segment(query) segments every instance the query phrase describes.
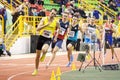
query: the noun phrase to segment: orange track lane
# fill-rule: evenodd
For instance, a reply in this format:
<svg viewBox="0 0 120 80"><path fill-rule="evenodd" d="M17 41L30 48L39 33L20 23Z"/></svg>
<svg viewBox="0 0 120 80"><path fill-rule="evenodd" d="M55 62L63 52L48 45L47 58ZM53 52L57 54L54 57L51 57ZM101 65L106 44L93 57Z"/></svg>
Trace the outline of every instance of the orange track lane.
<svg viewBox="0 0 120 80"><path fill-rule="evenodd" d="M34 58L30 58L16 59L0 59L0 80L50 80L50 78L52 70L54 70L56 72L58 66L60 66L61 72L63 72L71 70L71 67L67 67L65 66L67 63L67 55L57 55L51 66L47 69L46 70L45 66L48 61L50 57L48 57L50 56L46 57L45 61L41 63L40 61L39 72L40 73L36 76L32 76L31 74L34 69ZM105 63L116 63L119 61L117 61L115 56L115 58L113 61L111 58L110 50L108 50L105 58ZM76 61L77 55L79 54L74 54L74 60L75 64L77 67L78 69L80 65L80 62ZM118 58L120 59L120 47L119 49L115 49ZM88 60L84 63L87 64L90 60L88 62ZM98 55L96 57L98 60ZM98 61L101 63L101 60ZM17 56L19 56L18 54Z"/></svg>

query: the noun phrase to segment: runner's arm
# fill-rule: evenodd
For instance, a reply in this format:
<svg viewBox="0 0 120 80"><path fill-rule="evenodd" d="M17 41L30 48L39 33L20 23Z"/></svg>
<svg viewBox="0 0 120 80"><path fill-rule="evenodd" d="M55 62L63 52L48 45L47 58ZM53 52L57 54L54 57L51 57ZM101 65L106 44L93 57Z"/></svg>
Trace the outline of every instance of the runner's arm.
<svg viewBox="0 0 120 80"><path fill-rule="evenodd" d="M58 34L59 36L60 29L60 25L58 21L57 23L57 27L56 25L57 29L57 32L54 38L55 43L57 40Z"/></svg>
<svg viewBox="0 0 120 80"><path fill-rule="evenodd" d="M44 23L45 18L42 18L42 19L38 25L37 30L38 31L39 31L45 27L49 25L49 23L44 25L43 23Z"/></svg>
<svg viewBox="0 0 120 80"><path fill-rule="evenodd" d="M80 24L78 28L82 33L83 34L84 33L81 27L80 28Z"/></svg>

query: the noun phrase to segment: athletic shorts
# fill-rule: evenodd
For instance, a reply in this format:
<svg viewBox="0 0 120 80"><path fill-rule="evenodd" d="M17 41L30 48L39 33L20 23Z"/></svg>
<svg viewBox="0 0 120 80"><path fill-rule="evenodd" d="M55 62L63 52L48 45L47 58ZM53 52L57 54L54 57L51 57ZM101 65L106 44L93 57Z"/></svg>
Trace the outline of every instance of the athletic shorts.
<svg viewBox="0 0 120 80"><path fill-rule="evenodd" d="M47 38L42 36L39 36L37 43L37 48L35 49L40 50L42 50L42 46L45 44L46 44L50 45L51 41L51 38Z"/></svg>
<svg viewBox="0 0 120 80"><path fill-rule="evenodd" d="M72 44L72 47L73 45L75 49L76 43L76 42L71 40L67 40L66 43L66 48L68 44Z"/></svg>
<svg viewBox="0 0 120 80"><path fill-rule="evenodd" d="M111 47L113 43L112 38L112 33L105 33L105 41L109 41L108 42Z"/></svg>
<svg viewBox="0 0 120 80"><path fill-rule="evenodd" d="M52 50L56 45L58 48L62 48L62 46L63 40L58 38L56 42L53 42L52 40ZM53 39L54 39L54 38L53 37Z"/></svg>
<svg viewBox="0 0 120 80"><path fill-rule="evenodd" d="M91 42L90 38L86 38L88 37L84 38L84 42L87 44L91 43Z"/></svg>

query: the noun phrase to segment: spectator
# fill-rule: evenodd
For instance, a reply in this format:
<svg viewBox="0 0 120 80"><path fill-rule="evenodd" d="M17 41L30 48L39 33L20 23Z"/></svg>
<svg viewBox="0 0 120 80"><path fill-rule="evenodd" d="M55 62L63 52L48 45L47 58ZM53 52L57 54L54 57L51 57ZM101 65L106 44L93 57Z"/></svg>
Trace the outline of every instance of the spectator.
<svg viewBox="0 0 120 80"><path fill-rule="evenodd" d="M118 11L117 7L115 3L111 1L109 5L109 8L115 11Z"/></svg>
<svg viewBox="0 0 120 80"><path fill-rule="evenodd" d="M79 9L79 13L81 17L86 18L87 18L86 14L82 7Z"/></svg>
<svg viewBox="0 0 120 80"><path fill-rule="evenodd" d="M29 0L30 5L31 4L35 4L36 2L36 0Z"/></svg>
<svg viewBox="0 0 120 80"><path fill-rule="evenodd" d="M66 5L67 4L69 0L61 0L60 5Z"/></svg>
<svg viewBox="0 0 120 80"><path fill-rule="evenodd" d="M6 55L2 52L4 52L3 49L3 45L4 44L0 43L0 56L3 55L5 56Z"/></svg>
<svg viewBox="0 0 120 80"><path fill-rule="evenodd" d="M103 20L108 20L108 16L105 11L103 15Z"/></svg>
<svg viewBox="0 0 120 80"><path fill-rule="evenodd" d="M14 17L12 19L13 25L19 17L19 16L24 15L24 8L22 6L21 10L18 6L12 13L12 17ZM18 34L18 30L19 30L16 25L15 28L14 26L12 30L14 31L15 29L15 32L13 33Z"/></svg>
<svg viewBox="0 0 120 80"><path fill-rule="evenodd" d="M37 16L38 15L37 10L37 8L33 8L33 16Z"/></svg>
<svg viewBox="0 0 120 80"><path fill-rule="evenodd" d="M120 7L120 0L115 0L117 7Z"/></svg>
<svg viewBox="0 0 120 80"><path fill-rule="evenodd" d="M63 4L59 9L58 15L59 14L60 16L62 12L63 13L65 10L65 6Z"/></svg>
<svg viewBox="0 0 120 80"><path fill-rule="evenodd" d="M38 12L43 9L43 6L41 5L37 5L36 8L37 8L37 12Z"/></svg>
<svg viewBox="0 0 120 80"><path fill-rule="evenodd" d="M17 20L20 15L24 15L24 8L22 6L21 10L18 6L16 9L16 11L15 9L12 13L13 18L12 19L13 24L14 24L16 20Z"/></svg>
<svg viewBox="0 0 120 80"><path fill-rule="evenodd" d="M73 9L74 11L74 7L71 5L68 7L67 8L69 12L69 14L73 15L74 13Z"/></svg>
<svg viewBox="0 0 120 80"><path fill-rule="evenodd" d="M35 8L31 8L30 13L29 15L32 16L37 16L38 15L37 10L37 8L33 7Z"/></svg>
<svg viewBox="0 0 120 80"><path fill-rule="evenodd" d="M73 9L74 13L79 12L78 6L77 8L75 5Z"/></svg>
<svg viewBox="0 0 120 80"><path fill-rule="evenodd" d="M6 27L7 15L6 7L4 7L4 15L3 13L4 21L4 34L6 34Z"/></svg>
<svg viewBox="0 0 120 80"><path fill-rule="evenodd" d="M4 19L4 34L6 34L6 27L7 15L6 7L4 5L4 8L1 8L0 11L0 15L2 15Z"/></svg>
<svg viewBox="0 0 120 80"><path fill-rule="evenodd" d="M98 15L102 14L97 10L95 9L93 12L93 17L95 17L95 19L99 19L101 17Z"/></svg>
<svg viewBox="0 0 120 80"><path fill-rule="evenodd" d="M69 1L66 3L66 7L73 6L74 6L74 1Z"/></svg>
<svg viewBox="0 0 120 80"><path fill-rule="evenodd" d="M38 0L37 2L38 4L43 6L44 5L44 1L42 0Z"/></svg>
<svg viewBox="0 0 120 80"><path fill-rule="evenodd" d="M61 0L52 0L55 2L53 3L61 4Z"/></svg>
<svg viewBox="0 0 120 80"><path fill-rule="evenodd" d="M38 16L46 17L44 16L46 16L45 11L46 11L44 7L38 14Z"/></svg>
<svg viewBox="0 0 120 80"><path fill-rule="evenodd" d="M11 0L7 0L7 1L10 5L11 1Z"/></svg>
<svg viewBox="0 0 120 80"><path fill-rule="evenodd" d="M2 43L0 41L0 56L3 55L5 56L5 54L3 53L7 53L7 55L11 56L11 53L8 51L6 50L3 40Z"/></svg>

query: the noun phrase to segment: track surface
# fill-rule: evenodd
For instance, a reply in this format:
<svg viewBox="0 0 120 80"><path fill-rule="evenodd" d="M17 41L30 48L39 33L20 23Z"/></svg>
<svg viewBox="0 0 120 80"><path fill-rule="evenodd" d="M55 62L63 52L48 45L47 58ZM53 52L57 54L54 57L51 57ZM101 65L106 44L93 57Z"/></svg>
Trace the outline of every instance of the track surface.
<svg viewBox="0 0 120 80"><path fill-rule="evenodd" d="M39 72L40 73L36 76L32 76L31 73L32 73L34 69L34 65L35 53L33 54L27 54L17 55L13 55L10 57L6 56L4 57L0 57L0 80L50 80L51 72L54 70L56 74L56 71L58 67L59 66L61 70L61 72L70 71L71 69L71 67L66 67L66 65L68 62L66 52L58 52L59 55L57 55L51 66L47 69L45 67L50 57L49 55L46 57L45 61L41 63L40 61ZM108 64L114 63L118 63L117 58L116 60L116 56L113 61L111 58L110 50L107 50L107 53L105 59L105 63ZM76 61L78 53L79 52L74 52L74 62L77 68L79 68L79 67L81 63L77 61ZM115 50L118 58L120 59L120 48L118 48L116 49ZM102 54L101 57L99 60L100 64L102 64ZM88 64L90 60L87 60L84 64L84 65ZM98 59L98 52L96 55L96 59ZM51 53L47 53L49 54ZM93 55L92 53L91 55ZM90 65L92 65L91 63Z"/></svg>

